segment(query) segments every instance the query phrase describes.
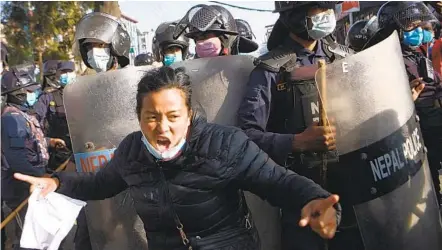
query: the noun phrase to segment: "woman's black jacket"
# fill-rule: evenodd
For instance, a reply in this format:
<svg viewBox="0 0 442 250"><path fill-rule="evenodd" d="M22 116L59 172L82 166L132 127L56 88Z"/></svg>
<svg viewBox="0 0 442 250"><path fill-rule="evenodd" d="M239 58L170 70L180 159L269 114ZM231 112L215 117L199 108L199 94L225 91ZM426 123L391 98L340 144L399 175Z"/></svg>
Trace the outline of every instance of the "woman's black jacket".
<svg viewBox="0 0 442 250"><path fill-rule="evenodd" d="M141 132L135 132L127 136L121 143L115 152L113 160L97 173L61 173L57 175L60 181L58 192L77 199L86 200L99 200L112 197L128 188L134 202L136 210L144 224L150 247L156 245L160 249L174 249L180 247L180 238L174 222L171 204L182 223L188 236L206 236L227 228L243 226L239 224L244 216L244 211L241 207L239 189L250 191L275 206L298 211L311 200L328 197L330 194L308 178L299 175L278 165L239 129L208 123L201 117L193 119L189 137L182 154L170 162L156 161L147 150L141 140Z"/></svg>

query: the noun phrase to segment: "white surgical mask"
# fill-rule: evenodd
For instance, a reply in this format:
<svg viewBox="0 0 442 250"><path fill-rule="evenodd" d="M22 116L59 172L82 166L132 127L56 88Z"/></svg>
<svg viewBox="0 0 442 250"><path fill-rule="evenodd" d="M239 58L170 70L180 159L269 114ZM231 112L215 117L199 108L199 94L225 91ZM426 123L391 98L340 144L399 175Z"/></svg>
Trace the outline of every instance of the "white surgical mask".
<svg viewBox="0 0 442 250"><path fill-rule="evenodd" d="M150 153L156 158L160 160L167 160L165 161L172 159L180 153L186 142L185 138L181 139L179 143L175 146L163 152L160 152L153 147L148 141L142 132L143 135L141 139L141 140L144 144L149 152Z"/></svg>
<svg viewBox="0 0 442 250"><path fill-rule="evenodd" d="M90 66L98 73L107 71L109 62L111 58L110 53L110 49L108 48L93 48L87 52L87 56L88 58L87 60Z"/></svg>
<svg viewBox="0 0 442 250"><path fill-rule="evenodd" d="M336 18L334 12L335 11L326 11L309 17L311 20L312 24L312 28L308 30L308 34L312 39L317 40L321 39L329 35L335 30L336 26Z"/></svg>

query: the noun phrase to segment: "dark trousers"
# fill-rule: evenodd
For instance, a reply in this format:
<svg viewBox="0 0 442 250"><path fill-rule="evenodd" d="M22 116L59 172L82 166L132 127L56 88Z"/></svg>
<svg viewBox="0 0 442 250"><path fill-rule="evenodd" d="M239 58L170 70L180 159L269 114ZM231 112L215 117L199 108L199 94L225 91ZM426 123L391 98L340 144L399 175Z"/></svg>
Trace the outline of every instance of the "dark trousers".
<svg viewBox="0 0 442 250"><path fill-rule="evenodd" d="M92 250L92 248L88 229L86 216L84 207L80 212L77 218L77 230L75 234L74 242L75 246L75 250Z"/></svg>
<svg viewBox="0 0 442 250"><path fill-rule="evenodd" d="M422 132L424 139L425 145L427 149L427 154L428 162L437 197L439 205L441 201L441 192L439 174L439 170L441 169L442 155L442 127L437 129L427 130L423 130Z"/></svg>
<svg viewBox="0 0 442 250"><path fill-rule="evenodd" d="M2 231L2 247L6 247L4 246L3 245L6 241L6 237L10 238L12 242L12 248L15 250L20 250L20 241L26 213L27 209L27 204L25 207L21 209L14 219L9 223L14 226L14 231L13 235L11 235L7 236L3 229ZM23 201L18 199L16 200L12 200L4 201L4 203L11 211L11 212L15 210L20 204ZM2 217L4 216L2 210ZM3 222L3 217L2 220ZM6 248L1 248L4 249Z"/></svg>
<svg viewBox="0 0 442 250"><path fill-rule="evenodd" d="M325 248L325 240L323 239L308 226L303 228L299 227L298 225L300 218L300 212L296 213L284 211L282 213L282 250L326 250L324 249L333 250L364 250L362 239L358 229L349 229L337 232L334 238L327 241L328 248Z"/></svg>

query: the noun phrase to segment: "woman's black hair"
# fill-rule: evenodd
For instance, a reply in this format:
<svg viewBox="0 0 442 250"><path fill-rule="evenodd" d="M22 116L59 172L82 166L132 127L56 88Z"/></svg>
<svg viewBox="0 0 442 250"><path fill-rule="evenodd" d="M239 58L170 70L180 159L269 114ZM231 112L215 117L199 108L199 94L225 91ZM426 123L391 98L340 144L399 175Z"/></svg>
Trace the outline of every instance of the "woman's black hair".
<svg viewBox="0 0 442 250"><path fill-rule="evenodd" d="M138 84L137 95L136 97L137 101L136 110L139 121L140 119L143 100L146 95L152 92L156 92L161 90L166 89L176 88L182 90L185 96L187 106L190 111L191 107L191 93L192 95L190 78L185 72L185 68L182 67L174 69L168 66L164 66L149 71L143 76Z"/></svg>

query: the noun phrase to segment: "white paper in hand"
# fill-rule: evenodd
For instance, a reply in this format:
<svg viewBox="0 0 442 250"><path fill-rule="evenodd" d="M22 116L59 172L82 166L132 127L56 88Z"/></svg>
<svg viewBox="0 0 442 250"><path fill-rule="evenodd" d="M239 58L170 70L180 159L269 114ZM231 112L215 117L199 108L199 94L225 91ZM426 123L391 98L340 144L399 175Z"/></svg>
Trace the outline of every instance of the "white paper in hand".
<svg viewBox="0 0 442 250"><path fill-rule="evenodd" d="M31 195L28 201L28 209L25 218L20 244L22 248L44 249L51 250L57 250L62 241L70 231L82 207L86 206L86 202L76 200L60 194L53 192L49 194L44 198L40 196L41 189L36 188Z"/></svg>

